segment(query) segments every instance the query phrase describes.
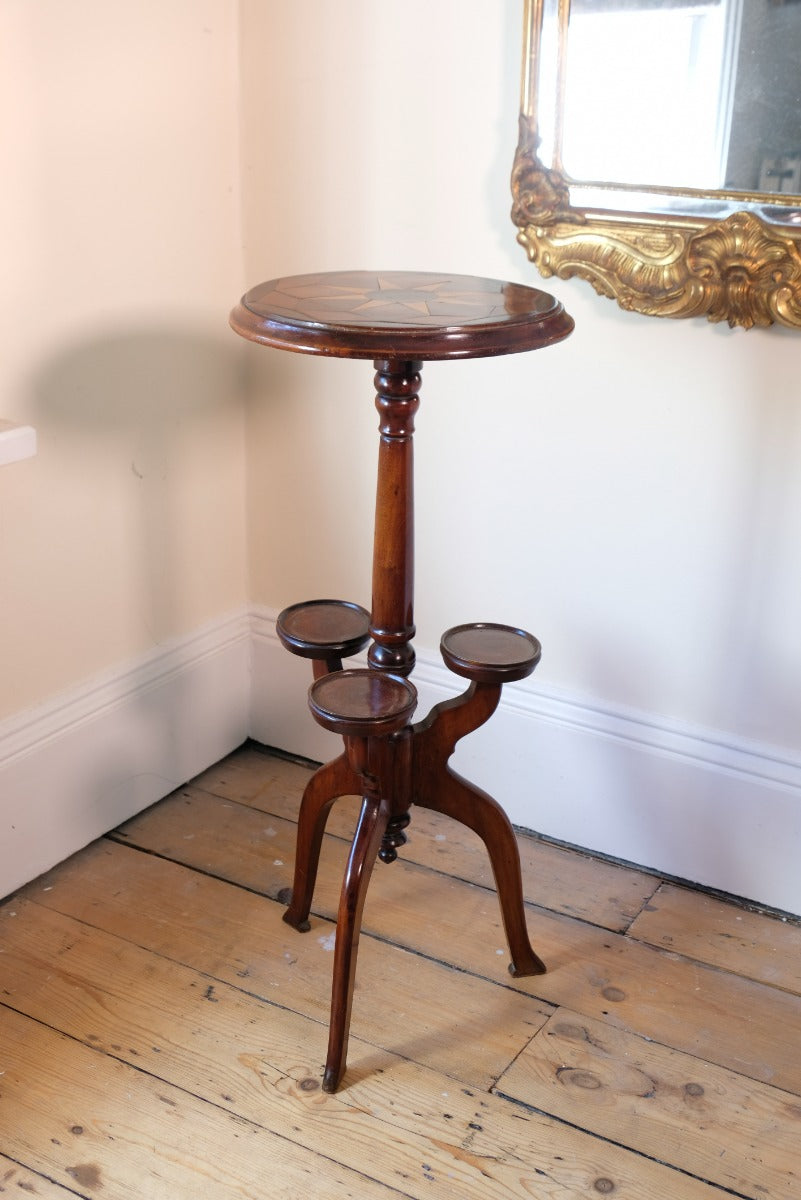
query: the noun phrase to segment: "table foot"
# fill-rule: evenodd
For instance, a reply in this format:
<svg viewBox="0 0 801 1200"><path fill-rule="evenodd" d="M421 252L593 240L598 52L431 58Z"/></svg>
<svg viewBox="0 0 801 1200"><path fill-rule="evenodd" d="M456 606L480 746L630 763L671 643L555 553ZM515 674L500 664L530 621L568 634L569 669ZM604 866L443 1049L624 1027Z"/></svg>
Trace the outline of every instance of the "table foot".
<svg viewBox="0 0 801 1200"><path fill-rule="evenodd" d="M447 764L459 739L484 724L495 710L500 698L502 684L474 680L464 694L435 706L428 718L417 726L414 754L415 770L415 803L422 807L441 812L473 830L484 842L492 867L505 932L512 960L509 971L516 977L545 973L546 967L531 946L526 928L520 859L516 836L506 813L494 798L457 774Z"/></svg>
<svg viewBox="0 0 801 1200"><path fill-rule="evenodd" d="M293 886L289 906L283 915L283 920L301 932L307 932L310 927L308 920L318 868L322 841L329 813L334 801L344 795L361 794L362 786L358 776L349 763L347 755L343 755L318 769L309 781L304 791L299 812Z"/></svg>
<svg viewBox="0 0 801 1200"><path fill-rule="evenodd" d="M430 782L426 795L418 798L417 804L441 812L473 830L484 842L492 867L503 923L512 961L509 968L511 975L518 977L545 973L546 967L530 944L526 926L519 849L514 831L504 810L492 797L445 766Z"/></svg>
<svg viewBox="0 0 801 1200"><path fill-rule="evenodd" d="M345 1070L355 974L363 908L372 871L389 819L389 804L385 801L365 796L343 881L337 919L328 1050L322 1090L336 1092Z"/></svg>

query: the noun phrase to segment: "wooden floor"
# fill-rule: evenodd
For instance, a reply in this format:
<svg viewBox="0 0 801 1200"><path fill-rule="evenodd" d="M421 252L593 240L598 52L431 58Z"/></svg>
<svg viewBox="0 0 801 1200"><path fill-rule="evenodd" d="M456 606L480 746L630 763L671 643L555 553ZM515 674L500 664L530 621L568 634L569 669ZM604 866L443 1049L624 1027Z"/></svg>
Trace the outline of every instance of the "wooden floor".
<svg viewBox="0 0 801 1200"><path fill-rule="evenodd" d="M376 868L366 906L346 1085L334 1097L321 1092L336 899L356 801L342 800L332 814L310 932L301 935L282 922L278 894L291 883L295 816L308 768L248 747L23 890L0 909L0 1195L158 1200L452 1197L485 1200L614 1196L620 1200L713 1200L727 1193L762 1200L801 1197L801 927L529 838L520 838L530 933L550 971L539 978L512 980L484 850L472 834L444 818L416 810L402 861Z"/></svg>

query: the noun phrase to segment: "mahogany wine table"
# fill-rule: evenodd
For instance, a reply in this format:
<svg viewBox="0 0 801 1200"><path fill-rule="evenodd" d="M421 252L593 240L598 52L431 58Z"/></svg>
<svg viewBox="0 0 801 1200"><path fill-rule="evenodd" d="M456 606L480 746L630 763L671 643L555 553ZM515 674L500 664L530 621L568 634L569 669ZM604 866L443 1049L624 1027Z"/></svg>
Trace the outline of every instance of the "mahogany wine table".
<svg viewBox="0 0 801 1200"><path fill-rule="evenodd" d="M444 633L440 648L447 667L470 683L460 696L436 705L425 719L411 723L417 695L408 678L413 668L413 435L423 361L500 355L537 349L566 338L574 322L551 296L529 287L473 277L401 272L375 273L358 271L289 277L260 284L246 294L230 316L234 331L253 341L295 352L374 360L379 439L371 613L348 601L316 600L293 605L278 616L278 633L286 649L312 660L313 678L308 704L316 721L344 737L344 753L311 776L300 806L293 888L284 920L301 932L307 929L323 834L330 806L341 795L361 794L363 801L345 873L338 912L328 1049L323 1088L335 1092L344 1073L362 910L375 858L391 863L404 841L412 803L442 812L470 827L482 838L491 861L515 977L543 972L546 968L530 946L525 923L519 853L511 824L497 801L454 773L447 764L458 740L485 722L497 707L503 683L529 676L540 658L540 644L529 632L487 622L458 626ZM367 668L342 671L342 660L368 645Z"/></svg>

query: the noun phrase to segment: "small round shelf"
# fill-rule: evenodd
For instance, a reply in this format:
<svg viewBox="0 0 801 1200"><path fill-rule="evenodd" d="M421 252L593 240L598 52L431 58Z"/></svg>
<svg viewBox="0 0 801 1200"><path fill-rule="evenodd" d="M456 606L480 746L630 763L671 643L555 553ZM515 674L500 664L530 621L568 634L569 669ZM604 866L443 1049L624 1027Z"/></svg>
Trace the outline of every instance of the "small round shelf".
<svg viewBox="0 0 801 1200"><path fill-rule="evenodd" d="M308 700L311 712L321 726L341 735L366 737L385 736L401 730L408 722L417 704L417 692L414 686L403 678L367 668L334 672L315 681L309 689Z"/></svg>
<svg viewBox="0 0 801 1200"><path fill-rule="evenodd" d="M370 614L358 604L338 600L322 599L297 603L283 610L277 618L276 631L284 647L299 656L309 658L321 658L329 656L348 657L361 651L369 640Z"/></svg>
<svg viewBox="0 0 801 1200"><path fill-rule="evenodd" d="M531 674L540 660L541 646L536 637L521 629L496 623L469 623L450 628L442 637L440 649L447 666L457 674L477 682L501 683L519 680Z"/></svg>

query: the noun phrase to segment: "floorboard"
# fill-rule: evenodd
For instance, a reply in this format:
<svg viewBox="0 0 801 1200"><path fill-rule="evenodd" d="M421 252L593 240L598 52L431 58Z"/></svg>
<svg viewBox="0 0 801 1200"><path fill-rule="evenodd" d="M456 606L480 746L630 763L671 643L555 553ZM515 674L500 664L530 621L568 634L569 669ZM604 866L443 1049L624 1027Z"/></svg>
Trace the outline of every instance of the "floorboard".
<svg viewBox="0 0 801 1200"><path fill-rule="evenodd" d="M797 971L800 927L635 871L526 837L520 837L530 936L550 968L543 978L511 979L497 905L482 847L470 832L436 814L420 813L398 863L376 868L365 911L345 1087L332 1097L319 1087L326 1044L334 910L355 807L348 799L336 806L325 841L311 930L303 936L283 923L280 895L291 881L295 818L308 767L249 746L4 902L0 914L0 1193L46 1197L228 1198L387 1197L547 1200L613 1195L626 1200L801 1199L801 999Z"/></svg>
<svg viewBox="0 0 801 1200"><path fill-rule="evenodd" d="M75 1195L74 1191L61 1187L53 1181L28 1169L0 1154L0 1195L15 1196L22 1200L22 1196L42 1200L68 1200Z"/></svg>
<svg viewBox="0 0 801 1200"><path fill-rule="evenodd" d="M549 1005L561 1006L670 1045L761 1081L801 1092L801 997L719 969L713 965L657 949L638 940L538 907L528 907L528 923L533 945L550 969L544 976L511 980L507 973L508 957L495 893L482 886L404 860L386 868L380 863L373 874L363 919L364 931L434 961L446 958L449 965L503 988L512 988ZM285 820L250 809L198 790L185 791L122 828L127 846L132 844L196 869L217 871L225 880L275 897L291 884L294 826ZM336 912L347 842L330 837L323 852L313 911L318 917L311 934L325 937ZM748 1038L743 1037L743 1013L748 1013Z"/></svg>
<svg viewBox="0 0 801 1200"><path fill-rule="evenodd" d="M763 915L686 888L663 884L647 903L630 928L632 936L649 943L716 966L728 971L801 995L801 926L777 917L766 922Z"/></svg>
<svg viewBox="0 0 801 1200"><path fill-rule="evenodd" d="M670 1048L560 1009L534 1037L496 1086L502 1094L561 1117L599 1135L623 1143L650 1156L664 1158L692 1174L742 1194L790 1195L799 1178L796 1174L801 1146L801 1107L793 1094L762 1084Z"/></svg>

